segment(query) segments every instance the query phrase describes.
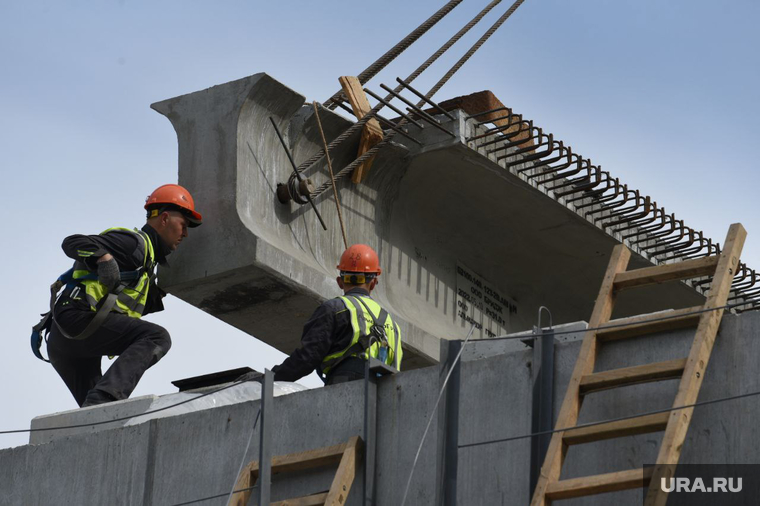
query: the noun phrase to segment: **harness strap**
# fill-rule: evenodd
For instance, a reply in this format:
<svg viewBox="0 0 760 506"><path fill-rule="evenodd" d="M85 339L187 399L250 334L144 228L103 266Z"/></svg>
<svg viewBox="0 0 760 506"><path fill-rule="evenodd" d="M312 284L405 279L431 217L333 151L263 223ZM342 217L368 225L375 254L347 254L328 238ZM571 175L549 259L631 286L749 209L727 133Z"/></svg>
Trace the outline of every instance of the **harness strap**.
<svg viewBox="0 0 760 506"><path fill-rule="evenodd" d="M357 342L348 347L341 356L323 362L323 368L329 368L333 370L343 361L357 354L365 353L371 346L372 335L366 334L362 326L360 329L360 335ZM382 307L377 319L367 305L358 297L347 295L345 297L352 301L352 302L357 309L359 314L357 316L363 318L364 311L362 305L369 314L376 326L380 320L385 323L389 315Z"/></svg>
<svg viewBox="0 0 760 506"><path fill-rule="evenodd" d="M77 340L83 340L89 338L103 323L113 308L120 294L124 287L121 283L114 291L109 293L91 321L81 333L75 336L69 335L58 323L55 318L55 300L51 298L51 313L53 321L63 336L68 339Z"/></svg>

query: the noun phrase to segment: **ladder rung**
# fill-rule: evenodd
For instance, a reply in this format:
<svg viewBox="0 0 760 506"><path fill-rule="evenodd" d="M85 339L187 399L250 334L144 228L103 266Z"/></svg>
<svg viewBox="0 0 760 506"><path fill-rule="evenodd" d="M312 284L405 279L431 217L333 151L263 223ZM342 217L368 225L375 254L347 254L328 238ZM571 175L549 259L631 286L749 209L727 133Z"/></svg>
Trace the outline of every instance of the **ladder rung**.
<svg viewBox="0 0 760 506"><path fill-rule="evenodd" d="M328 495L328 492L321 493L275 502L270 503L270 506L320 506L324 505Z"/></svg>
<svg viewBox="0 0 760 506"><path fill-rule="evenodd" d="M698 324L701 313L694 314L695 312L704 310L704 306L698 306L673 311L637 316L609 321L606 325L612 328L597 331L597 338L603 341L608 341L622 339L659 332L690 327Z"/></svg>
<svg viewBox="0 0 760 506"><path fill-rule="evenodd" d="M582 395L603 390L642 383L678 378L682 375L686 362L685 358L611 370L592 374L582 377L579 387L579 393Z"/></svg>
<svg viewBox="0 0 760 506"><path fill-rule="evenodd" d="M574 445L646 433L657 432L665 429L670 415L669 411L652 415L648 415L586 427L577 428L568 430L563 433L563 442L568 445Z"/></svg>
<svg viewBox="0 0 760 506"><path fill-rule="evenodd" d="M621 290L646 285L663 283L664 282L705 276L714 274L720 256L710 256L676 263L660 265L618 273L615 278L613 290Z"/></svg>
<svg viewBox="0 0 760 506"><path fill-rule="evenodd" d="M546 491L546 498L550 500L565 499L644 487L649 483L653 473L653 467L623 471L564 480L548 484Z"/></svg>

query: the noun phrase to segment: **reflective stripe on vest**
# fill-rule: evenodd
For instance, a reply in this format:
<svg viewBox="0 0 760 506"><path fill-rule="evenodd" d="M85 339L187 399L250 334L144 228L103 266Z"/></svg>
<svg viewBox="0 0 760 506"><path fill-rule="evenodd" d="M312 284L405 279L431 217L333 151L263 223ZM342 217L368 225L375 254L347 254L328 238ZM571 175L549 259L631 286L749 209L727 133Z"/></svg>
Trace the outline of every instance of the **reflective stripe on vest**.
<svg viewBox="0 0 760 506"><path fill-rule="evenodd" d="M369 297L365 296L339 296L349 312L353 334L351 342L345 349L327 356L323 360L323 373L328 374L334 364L345 355L366 358L366 354L355 347L362 337L370 336L372 326L379 317L382 310L381 306ZM401 335L398 325L394 322L389 314L384 323L378 320L376 324L384 326L388 349L387 357L385 363L394 367L400 371L400 365L403 354L401 346ZM373 338L369 348L371 357L378 358L381 345ZM368 308L374 317L367 314ZM356 351L351 351L352 347Z"/></svg>
<svg viewBox="0 0 760 506"><path fill-rule="evenodd" d="M140 318L145 308L150 281L155 267L155 258L154 249L148 235L140 230L115 227L103 231L100 236L110 232L128 233L136 235L138 244L137 249L133 252L133 256L142 266L142 273L137 280L128 284L119 295L112 311L122 313L131 317ZM85 287L85 299L90 305L92 311L97 311L97 306L101 299L107 295L108 289L97 280L82 280L78 282ZM72 278L76 280L91 273L81 262L76 262Z"/></svg>

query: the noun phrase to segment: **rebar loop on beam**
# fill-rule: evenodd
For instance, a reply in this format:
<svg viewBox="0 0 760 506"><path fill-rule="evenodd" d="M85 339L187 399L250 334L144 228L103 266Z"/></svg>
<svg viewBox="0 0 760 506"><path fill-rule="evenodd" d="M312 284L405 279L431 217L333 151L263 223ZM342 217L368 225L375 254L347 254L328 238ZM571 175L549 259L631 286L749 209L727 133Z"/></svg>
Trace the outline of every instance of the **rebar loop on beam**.
<svg viewBox="0 0 760 506"><path fill-rule="evenodd" d="M415 94L417 92L408 85L428 68L471 29L491 10L502 1L500 0L493 0L479 13L468 23L446 42L413 72L404 80L404 84L395 88L396 93L406 87ZM370 113L376 113L382 108L382 104L378 104L375 108L340 135L329 144L327 150L321 150L304 162L298 167L298 171L302 172L308 169L323 157L325 152L334 149L350 137L362 127L372 117ZM389 96L385 100L389 100L393 97Z"/></svg>
<svg viewBox="0 0 760 506"><path fill-rule="evenodd" d="M366 69L357 76L358 81L363 85L384 68L412 44L463 1L464 0L451 0L418 27L411 32L392 48L374 62ZM334 109L337 102L345 99L342 90L335 94L323 104L330 109Z"/></svg>
<svg viewBox="0 0 760 506"><path fill-rule="evenodd" d="M616 236L656 263L689 260L720 254L720 246L704 236L703 232L687 226L647 196L629 188L607 172L575 153L571 149L509 107L501 107L468 115L467 120L472 129L466 141L486 155L500 154L494 158L502 167L535 186L543 188L550 197L563 200L565 205L610 234ZM760 308L760 276L743 264L732 283L730 301L740 301L739 312ZM690 285L703 292L711 277L689 280ZM489 114L498 116L485 120L479 119Z"/></svg>

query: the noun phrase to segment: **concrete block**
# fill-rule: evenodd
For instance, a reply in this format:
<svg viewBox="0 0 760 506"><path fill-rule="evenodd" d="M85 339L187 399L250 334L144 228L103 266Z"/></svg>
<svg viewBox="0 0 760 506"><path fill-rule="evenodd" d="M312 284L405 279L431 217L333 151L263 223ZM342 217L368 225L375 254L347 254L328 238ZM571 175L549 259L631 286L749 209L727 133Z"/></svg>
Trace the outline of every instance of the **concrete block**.
<svg viewBox="0 0 760 506"><path fill-rule="evenodd" d="M130 418L147 410L153 401L159 398L153 394L105 404L39 416L31 420L30 444L43 444L72 435L90 433L108 430L126 425ZM116 422L97 425L88 425L114 419L123 419ZM50 430L41 430L53 427L62 427L65 426L78 426L73 428Z"/></svg>

